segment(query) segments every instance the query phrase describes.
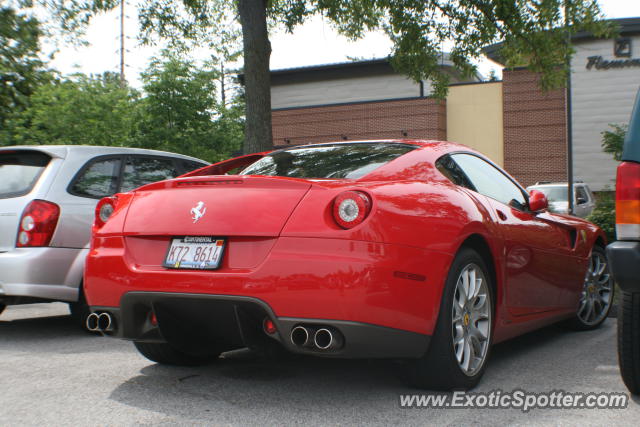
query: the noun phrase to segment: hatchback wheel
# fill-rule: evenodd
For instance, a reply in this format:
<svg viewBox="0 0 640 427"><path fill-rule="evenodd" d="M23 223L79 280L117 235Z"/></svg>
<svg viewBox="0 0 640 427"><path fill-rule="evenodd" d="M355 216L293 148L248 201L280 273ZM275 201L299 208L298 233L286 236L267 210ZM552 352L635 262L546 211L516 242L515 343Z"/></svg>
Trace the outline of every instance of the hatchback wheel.
<svg viewBox="0 0 640 427"><path fill-rule="evenodd" d="M594 246L591 253L589 265L585 278L576 316L569 321L568 325L574 329L581 330L589 330L594 329L604 322L610 310L613 299L614 285L613 280L605 252L603 248L599 246Z"/></svg>
<svg viewBox="0 0 640 427"><path fill-rule="evenodd" d="M462 249L455 259L449 273L443 295L437 325L427 352L424 357L412 363L409 369L409 380L413 385L423 388L438 390L471 389L477 384L484 372L490 351L492 333L493 309L492 287L488 270L482 258L474 250Z"/></svg>

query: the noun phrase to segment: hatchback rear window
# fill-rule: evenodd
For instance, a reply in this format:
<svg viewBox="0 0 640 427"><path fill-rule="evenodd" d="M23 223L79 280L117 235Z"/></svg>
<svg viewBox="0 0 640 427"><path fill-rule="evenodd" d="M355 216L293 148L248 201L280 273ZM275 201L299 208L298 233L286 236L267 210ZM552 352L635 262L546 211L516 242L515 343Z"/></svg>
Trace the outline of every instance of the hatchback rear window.
<svg viewBox="0 0 640 427"><path fill-rule="evenodd" d="M49 155L36 151L15 151L11 152L0 152L0 199L12 198L22 196L28 194L33 188L37 182L40 176L51 159Z"/></svg>
<svg viewBox="0 0 640 427"><path fill-rule="evenodd" d="M341 144L310 146L276 151L260 159L243 170L239 175L255 175L278 176L305 178L338 178L357 179L371 172L381 166L413 150L418 147L412 145L392 143L343 143Z"/></svg>

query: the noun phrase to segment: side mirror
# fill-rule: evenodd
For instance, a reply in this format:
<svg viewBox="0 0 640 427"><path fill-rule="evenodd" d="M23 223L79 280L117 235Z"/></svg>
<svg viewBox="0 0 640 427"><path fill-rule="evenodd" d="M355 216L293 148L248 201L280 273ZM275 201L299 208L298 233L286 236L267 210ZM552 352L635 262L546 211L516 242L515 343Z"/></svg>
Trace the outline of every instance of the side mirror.
<svg viewBox="0 0 640 427"><path fill-rule="evenodd" d="M535 190L531 190L529 194L529 207L530 211L535 212L539 212L548 208L548 202L545 194L539 191Z"/></svg>

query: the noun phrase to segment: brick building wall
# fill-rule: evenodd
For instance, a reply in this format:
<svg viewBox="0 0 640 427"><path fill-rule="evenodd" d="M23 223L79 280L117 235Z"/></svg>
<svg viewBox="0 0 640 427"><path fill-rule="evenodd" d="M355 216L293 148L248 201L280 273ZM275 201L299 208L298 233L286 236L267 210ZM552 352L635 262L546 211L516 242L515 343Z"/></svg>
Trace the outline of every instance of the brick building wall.
<svg viewBox="0 0 640 427"><path fill-rule="evenodd" d="M561 89L545 93L539 88L537 75L527 70L505 70L503 73L504 164L504 168L525 186L531 185L538 181L566 181L566 166L567 162L566 133L565 89Z"/></svg>
<svg viewBox="0 0 640 427"><path fill-rule="evenodd" d="M275 146L348 140L417 138L446 140L446 103L429 98L416 98L418 99L384 101L313 107L308 107L274 110L272 114L273 138Z"/></svg>

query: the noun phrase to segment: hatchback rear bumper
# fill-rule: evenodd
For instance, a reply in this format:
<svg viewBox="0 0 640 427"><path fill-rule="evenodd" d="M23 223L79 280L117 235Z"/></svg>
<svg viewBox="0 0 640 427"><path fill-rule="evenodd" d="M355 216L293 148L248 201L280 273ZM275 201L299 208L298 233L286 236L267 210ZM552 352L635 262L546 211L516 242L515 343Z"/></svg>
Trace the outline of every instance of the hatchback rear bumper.
<svg viewBox="0 0 640 427"><path fill-rule="evenodd" d="M8 252L0 253L0 300L24 297L73 302L78 299L78 286L82 279L82 273L84 262L88 249L81 249L46 247L37 247L35 248L16 248Z"/></svg>

